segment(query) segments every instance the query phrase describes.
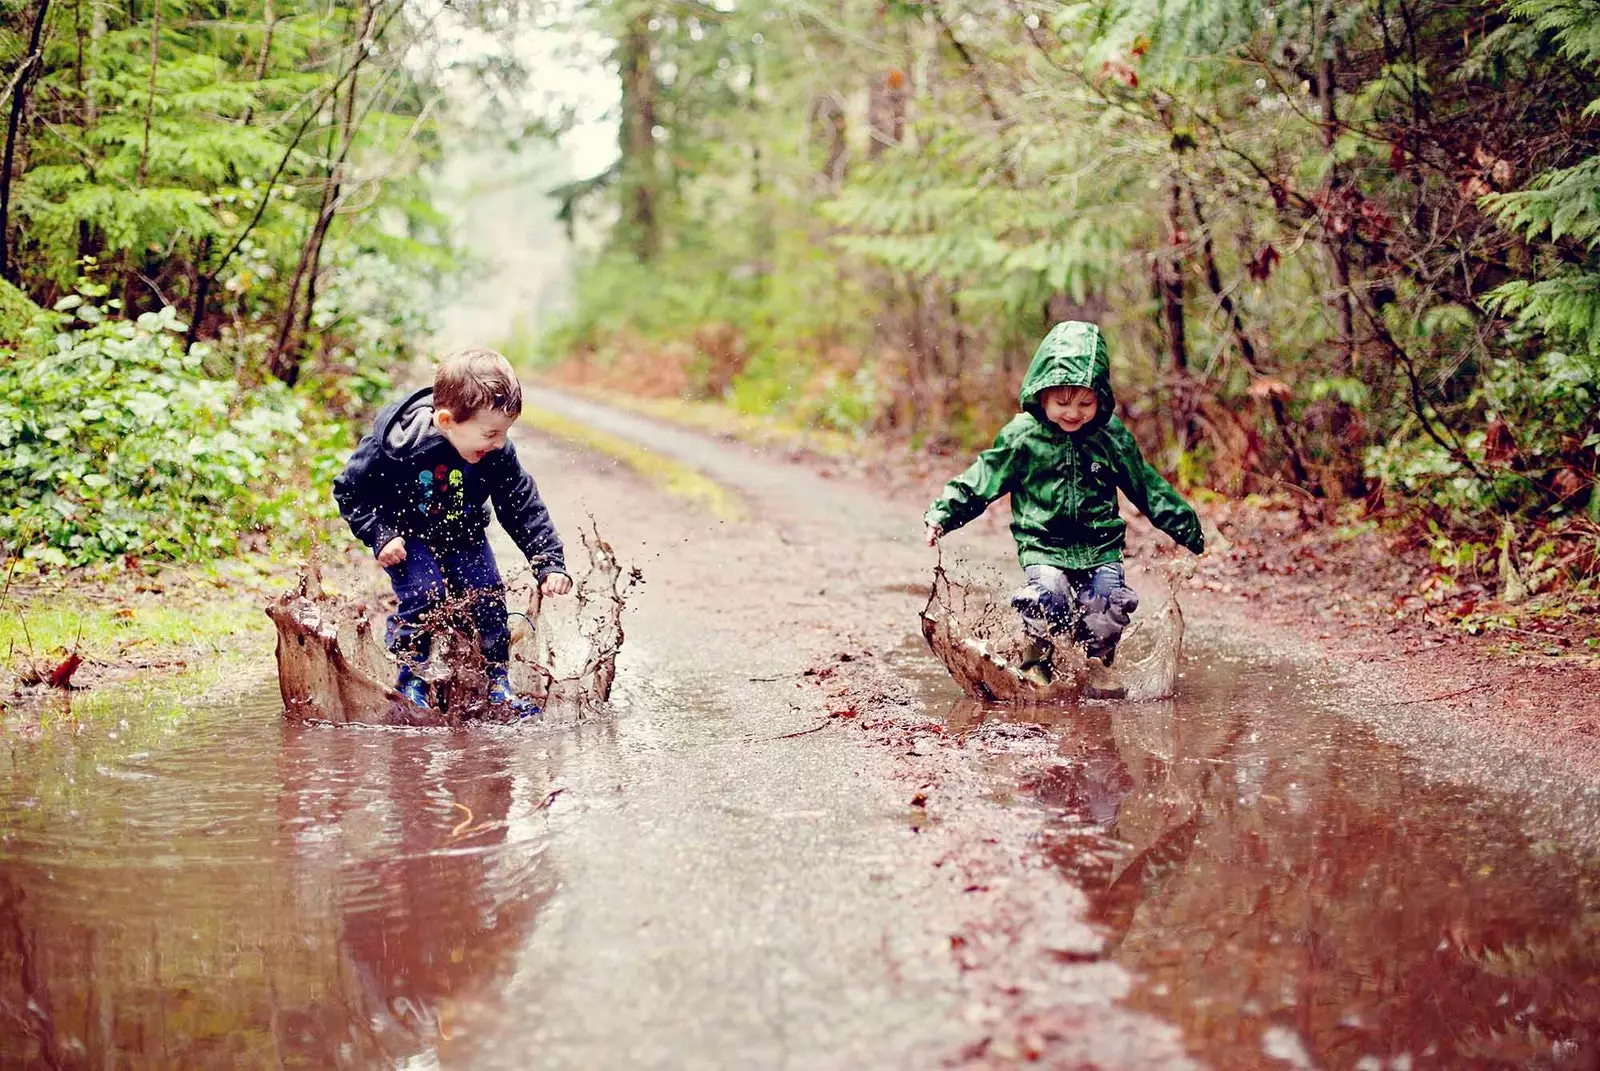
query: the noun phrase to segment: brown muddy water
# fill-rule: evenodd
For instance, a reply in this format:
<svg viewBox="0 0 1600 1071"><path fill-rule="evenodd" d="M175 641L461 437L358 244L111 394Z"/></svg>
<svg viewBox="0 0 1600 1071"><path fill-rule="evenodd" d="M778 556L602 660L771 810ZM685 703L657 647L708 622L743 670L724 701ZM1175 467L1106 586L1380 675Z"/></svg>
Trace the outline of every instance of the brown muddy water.
<svg viewBox="0 0 1600 1071"><path fill-rule="evenodd" d="M452 1019L491 1005L552 888L539 815L555 771L539 736L491 726L473 732L354 730L286 723L275 691L134 739L120 729L49 730L37 741L12 740L0 816L0 1067L122 1067L395 1066L449 1038Z"/></svg>
<svg viewBox="0 0 1600 1071"><path fill-rule="evenodd" d="M1148 703L1087 703L1055 710L1009 711L959 698L938 674L923 674L924 695L953 731L987 759L1002 798L1038 814L1037 843L1044 857L1085 894L1109 956L1136 977L1128 1004L1179 1025L1191 1050L1213 1067L1387 1069L1600 1068L1600 870L1593 855L1527 817L1550 809L1549 785L1494 793L1450 780L1381 736L1371 723L1340 711L1337 691L1306 673L1216 649L1188 653L1175 699ZM1594 799L1579 793L1560 816L1568 829L1593 825Z"/></svg>
<svg viewBox="0 0 1600 1071"><path fill-rule="evenodd" d="M6 744L0 798L0 1067L397 1067L541 1065L536 1038L560 1038L528 976L527 950L538 932L573 925L551 910L564 879L550 846L551 793L614 745L628 715L557 728L479 726L467 731L308 727L282 721L275 691L155 729L59 726ZM1216 1068L1597 1068L1600 1060L1600 869L1568 841L1529 830L1527 797L1489 794L1448 781L1334 706L1327 686L1302 673L1214 649L1189 652L1176 700L1009 713L953 699L947 678L924 693L994 776L995 796L1037 818L1041 854L1085 893L1108 954L1136 977L1129 1004L1180 1026L1194 1054ZM907 1037L940 1030L932 1004L893 1026ZM906 653L902 667L930 681L931 658ZM622 950L582 947L572 953L626 962ZM599 1041L561 1066L596 1066ZM684 1050L655 1066L695 1063ZM839 1058L811 1066L878 1066Z"/></svg>

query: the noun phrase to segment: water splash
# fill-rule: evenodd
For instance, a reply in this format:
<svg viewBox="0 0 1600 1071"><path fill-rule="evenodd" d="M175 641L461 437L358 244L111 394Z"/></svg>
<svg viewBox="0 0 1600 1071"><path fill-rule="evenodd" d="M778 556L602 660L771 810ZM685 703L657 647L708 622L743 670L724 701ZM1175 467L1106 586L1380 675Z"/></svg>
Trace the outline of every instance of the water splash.
<svg viewBox="0 0 1600 1071"><path fill-rule="evenodd" d="M1021 625L1006 596L1007 589L998 576L980 577L962 565L955 577L946 569L941 550L928 600L920 616L923 635L959 686L971 697L987 702L1033 705L1077 702L1089 688L1124 691L1128 702L1158 699L1173 695L1185 627L1177 591L1195 570L1192 558L1163 559L1146 575L1141 592L1141 609L1124 635L1116 667L1108 670L1088 661L1076 644L1057 643L1051 662L1051 680L1045 685L1022 676ZM1162 597L1152 597L1150 589L1159 587Z"/></svg>
<svg viewBox="0 0 1600 1071"><path fill-rule="evenodd" d="M265 607L278 632L276 656L285 715L289 720L397 726L455 726L468 719L512 720L512 713L489 702L486 665L474 639L449 623L461 619L460 607L442 607L429 659L415 670L444 701L439 710L408 703L393 687L397 666L380 641L381 624L364 605L324 592L316 563L307 565L297 586ZM608 700L624 635L621 619L628 593L641 578L636 569L625 578L613 550L593 526L580 537L589 562L570 599L542 600L534 585L525 612L512 612L510 677L515 690L547 707L560 706L581 710Z"/></svg>

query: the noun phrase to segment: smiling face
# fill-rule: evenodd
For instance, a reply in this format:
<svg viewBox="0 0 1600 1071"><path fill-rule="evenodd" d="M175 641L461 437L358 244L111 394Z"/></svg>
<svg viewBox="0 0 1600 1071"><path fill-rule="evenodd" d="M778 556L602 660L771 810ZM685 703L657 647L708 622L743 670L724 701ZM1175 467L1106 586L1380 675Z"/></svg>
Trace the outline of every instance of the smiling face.
<svg viewBox="0 0 1600 1071"><path fill-rule="evenodd" d="M1049 421L1068 433L1076 432L1093 420L1098 413L1098 400L1094 392L1086 387L1057 386L1041 391L1038 397L1039 403Z"/></svg>
<svg viewBox="0 0 1600 1071"><path fill-rule="evenodd" d="M484 410L463 421L458 421L448 409L437 409L433 421L441 433L467 463L476 464L491 452L504 446L510 429L516 421L516 416L493 410Z"/></svg>

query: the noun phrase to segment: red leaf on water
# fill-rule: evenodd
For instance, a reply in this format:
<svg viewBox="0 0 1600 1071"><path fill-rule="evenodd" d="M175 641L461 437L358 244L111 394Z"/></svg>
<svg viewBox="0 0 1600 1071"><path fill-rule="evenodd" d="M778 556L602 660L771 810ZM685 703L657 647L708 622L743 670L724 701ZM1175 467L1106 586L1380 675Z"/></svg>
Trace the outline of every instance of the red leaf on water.
<svg viewBox="0 0 1600 1071"><path fill-rule="evenodd" d="M70 688L71 678L83 662L82 656L74 652L57 665L50 674L48 679L51 686L56 688L65 689Z"/></svg>

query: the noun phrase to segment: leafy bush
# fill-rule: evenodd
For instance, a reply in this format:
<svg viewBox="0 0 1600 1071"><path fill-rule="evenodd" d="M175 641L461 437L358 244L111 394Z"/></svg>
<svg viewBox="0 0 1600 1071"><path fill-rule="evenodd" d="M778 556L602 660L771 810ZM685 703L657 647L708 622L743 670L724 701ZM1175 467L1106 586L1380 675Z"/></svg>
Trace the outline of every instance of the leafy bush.
<svg viewBox="0 0 1600 1071"><path fill-rule="evenodd" d="M0 345L9 340L20 340L40 310L26 295L4 279L0 279Z"/></svg>
<svg viewBox="0 0 1600 1071"><path fill-rule="evenodd" d="M0 471L0 540L10 552L49 566L87 565L127 554L172 559L218 556L235 548L241 535L265 530L306 531L306 517L330 513L328 487L344 430L311 412L305 400L275 380L246 390L231 378L215 378L205 367L216 356L202 344L184 353L181 324L172 308L141 315L135 322L107 320L100 309L74 294L57 307L76 316L75 328L35 339L33 349L0 354L0 444L8 462Z"/></svg>

